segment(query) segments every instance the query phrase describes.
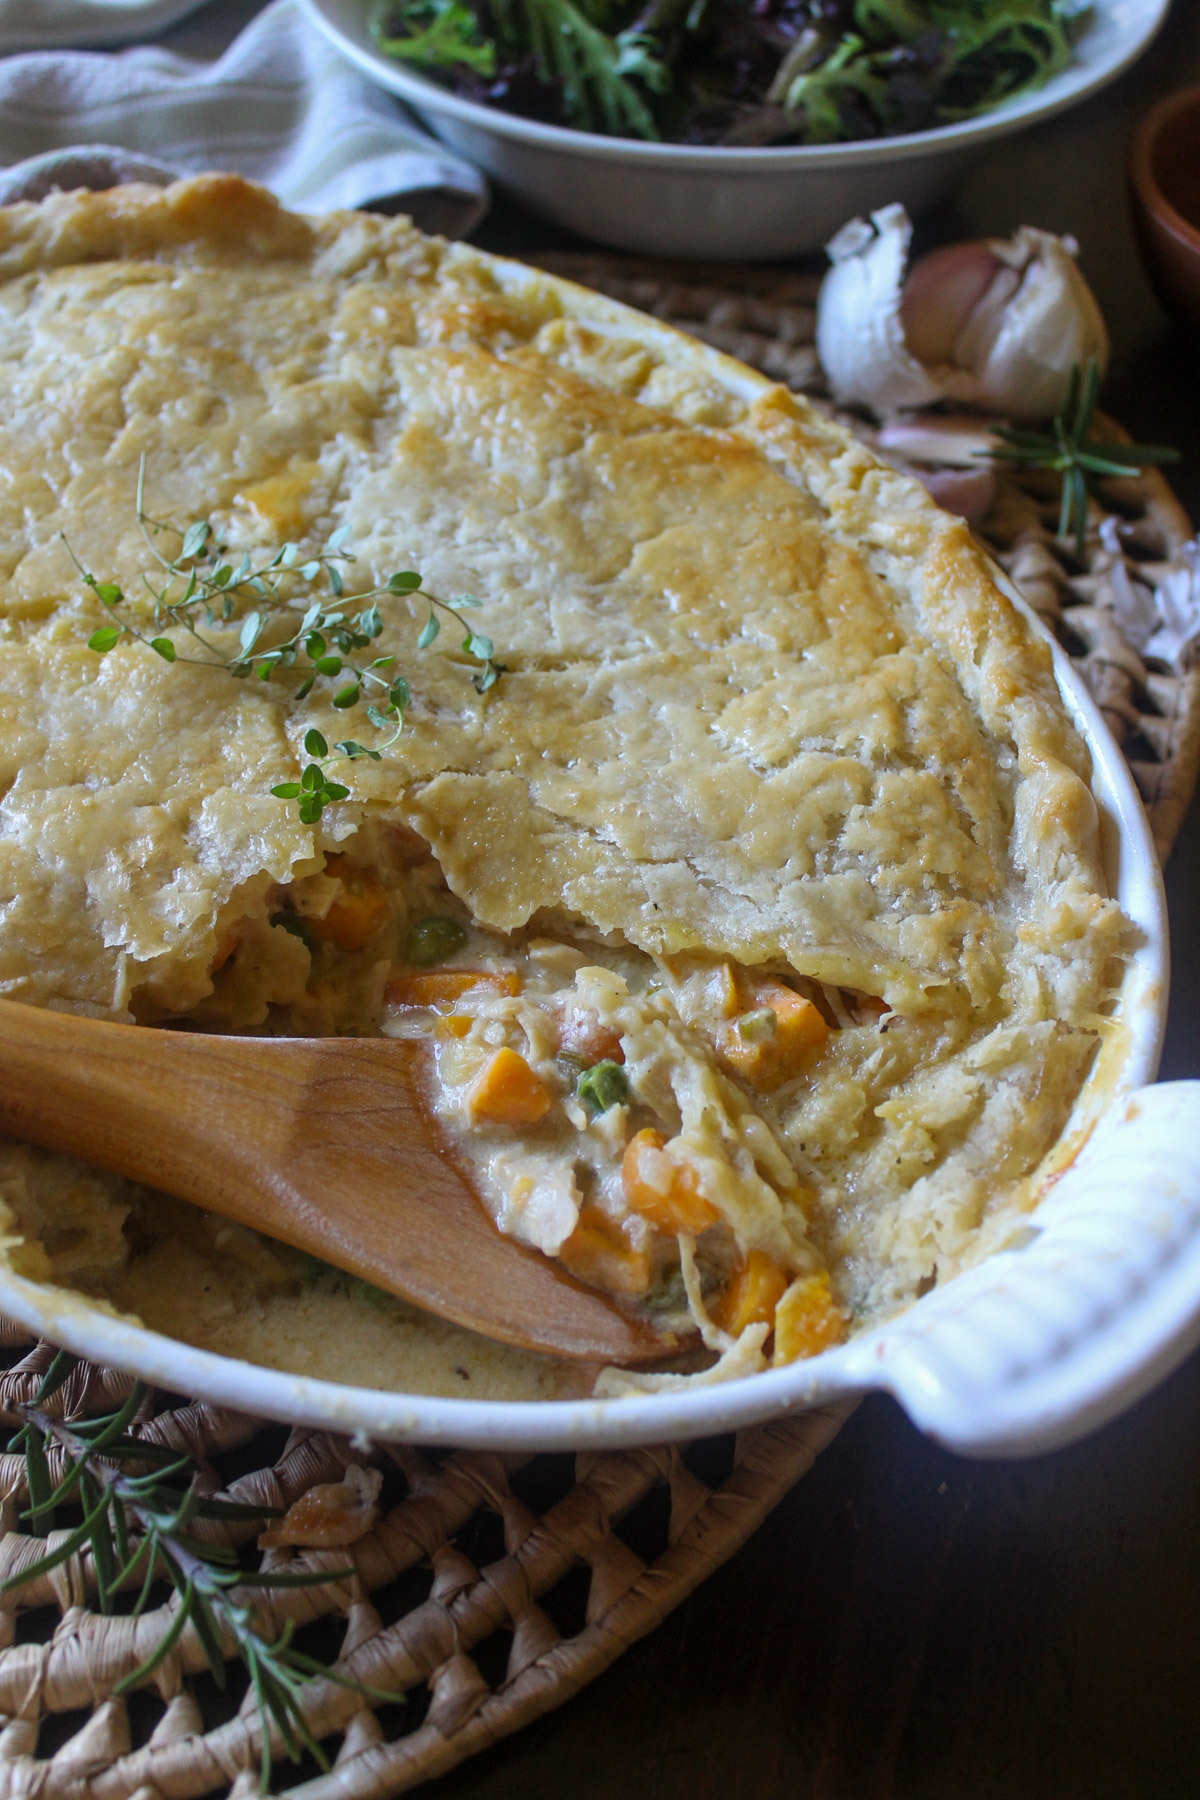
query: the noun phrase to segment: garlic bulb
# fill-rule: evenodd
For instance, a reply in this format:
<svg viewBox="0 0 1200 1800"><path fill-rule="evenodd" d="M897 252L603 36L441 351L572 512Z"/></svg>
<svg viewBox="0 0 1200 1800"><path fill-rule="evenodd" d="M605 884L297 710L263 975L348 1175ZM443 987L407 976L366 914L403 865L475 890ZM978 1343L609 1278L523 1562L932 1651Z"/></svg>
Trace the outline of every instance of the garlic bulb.
<svg viewBox="0 0 1200 1800"><path fill-rule="evenodd" d="M956 245L931 253L907 269L912 226L902 206L892 205L844 227L828 246L833 265L823 282L818 303L817 349L838 402L865 405L879 417L949 399L985 408L1012 420L1035 421L1051 417L1064 404L1072 368L1094 357L1105 372L1110 347L1101 312L1075 261L1075 242L1025 226L1009 241L994 240Z"/></svg>

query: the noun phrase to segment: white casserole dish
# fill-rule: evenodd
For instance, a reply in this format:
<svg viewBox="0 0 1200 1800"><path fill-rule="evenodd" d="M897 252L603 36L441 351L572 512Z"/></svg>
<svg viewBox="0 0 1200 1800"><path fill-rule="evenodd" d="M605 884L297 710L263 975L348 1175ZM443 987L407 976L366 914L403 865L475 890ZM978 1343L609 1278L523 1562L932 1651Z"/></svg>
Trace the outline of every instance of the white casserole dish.
<svg viewBox="0 0 1200 1800"><path fill-rule="evenodd" d="M297 1376L197 1349L116 1316L87 1298L27 1280L0 1264L0 1312L82 1355L133 1371L155 1384L257 1414L378 1438L470 1447L554 1450L692 1439L875 1389L894 1394L920 1428L956 1449L977 1454L1011 1455L1059 1447L1113 1416L1177 1364L1200 1339L1200 1081L1152 1087L1165 1023L1168 966L1164 894L1149 827L1127 766L1066 655L1054 647L1056 675L1068 709L1090 748L1111 891L1138 932L1109 1031L1048 1167L1044 1199L1020 1231L1021 1247L1002 1251L920 1300L897 1318L817 1357L723 1385L690 1385L637 1398L513 1402L406 1395ZM739 363L617 303L571 288L571 312L600 331L637 332L667 363L706 364L715 380L747 400L774 384ZM545 280L515 262L492 258L488 266L505 289ZM1038 632L1043 630L998 569L993 572Z"/></svg>
<svg viewBox="0 0 1200 1800"><path fill-rule="evenodd" d="M370 33L368 0L303 0L312 19L350 62L375 83L400 97L445 141L521 202L554 223L618 248L659 256L746 260L784 257L820 248L845 220L899 200L914 214L944 194L970 161L995 139L1045 119L1091 95L1118 75L1146 49L1167 15L1169 0L1095 0L1095 16L1082 36L1071 65L1044 85L980 117L919 133L859 143L755 149L709 148L618 139L548 125L464 99L378 52Z"/></svg>
<svg viewBox="0 0 1200 1800"><path fill-rule="evenodd" d="M1090 747L1115 894L1142 937L1127 970L1113 1027L1061 1141L1064 1168L1029 1221L1021 1247L1001 1252L921 1300L895 1320L813 1359L735 1382L616 1400L505 1402L400 1395L299 1377L201 1351L113 1316L87 1301L0 1270L0 1310L39 1333L101 1363L125 1367L156 1384L255 1413L376 1438L473 1447L556 1450L697 1438L876 1389L894 1394L921 1430L963 1453L1006 1456L1057 1448L1116 1415L1177 1364L1200 1339L1200 1081L1151 1086L1161 1049L1168 975L1164 895L1147 823L1124 761L1064 654L1055 651L1059 686Z"/></svg>

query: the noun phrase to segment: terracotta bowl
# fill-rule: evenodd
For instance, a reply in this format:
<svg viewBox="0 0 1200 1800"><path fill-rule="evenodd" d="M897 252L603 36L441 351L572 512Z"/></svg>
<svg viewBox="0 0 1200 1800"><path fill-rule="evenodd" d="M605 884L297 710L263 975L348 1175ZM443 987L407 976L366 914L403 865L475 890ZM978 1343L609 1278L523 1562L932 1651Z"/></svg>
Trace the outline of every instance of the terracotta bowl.
<svg viewBox="0 0 1200 1800"><path fill-rule="evenodd" d="M1181 322L1200 330L1200 85L1167 96L1152 108L1136 131L1130 147L1129 174L1134 225L1147 270L1163 306Z"/></svg>

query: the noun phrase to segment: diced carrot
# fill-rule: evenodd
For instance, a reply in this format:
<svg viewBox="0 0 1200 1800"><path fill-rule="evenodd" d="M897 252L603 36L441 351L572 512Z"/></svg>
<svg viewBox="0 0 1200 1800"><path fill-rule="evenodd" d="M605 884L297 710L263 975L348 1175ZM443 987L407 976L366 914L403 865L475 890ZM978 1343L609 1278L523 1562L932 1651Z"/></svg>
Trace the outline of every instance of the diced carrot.
<svg viewBox="0 0 1200 1800"><path fill-rule="evenodd" d="M622 1163L622 1184L626 1203L655 1229L671 1235L680 1232L699 1233L719 1221L721 1214L700 1192L697 1172L691 1164L677 1162L666 1154L664 1137L653 1129L643 1129L627 1144Z"/></svg>
<svg viewBox="0 0 1200 1800"><path fill-rule="evenodd" d="M753 1085L764 1087L774 1085L769 1078L775 1067L774 1046L768 1042L755 1041L742 1036L735 1026L720 1032L716 1039L716 1047L719 1061L725 1068Z"/></svg>
<svg viewBox="0 0 1200 1800"><path fill-rule="evenodd" d="M736 983L733 971L728 963L722 963L710 975L707 985L709 995L715 1012L722 1018L730 1018L738 1011L738 996Z"/></svg>
<svg viewBox="0 0 1200 1800"><path fill-rule="evenodd" d="M507 1047L502 1047L491 1056L469 1087L467 1098L468 1109L475 1118L506 1125L534 1124L541 1120L551 1108L553 1100L549 1089L523 1056Z"/></svg>
<svg viewBox="0 0 1200 1800"><path fill-rule="evenodd" d="M349 952L361 950L388 919L390 908L387 894L376 876L369 871L356 868L344 856L334 855L327 859L325 873L336 876L343 888L324 917L305 920L313 936Z"/></svg>
<svg viewBox="0 0 1200 1800"><path fill-rule="evenodd" d="M560 1047L563 1051L580 1056L589 1064L607 1060L623 1065L625 1058L619 1034L615 1029L602 1023L595 1010L566 1001L560 1005Z"/></svg>
<svg viewBox="0 0 1200 1800"><path fill-rule="evenodd" d="M360 893L345 893L337 899L323 918L308 920L313 935L343 951L352 952L363 949L384 923L390 911L386 897L381 889L378 894Z"/></svg>
<svg viewBox="0 0 1200 1800"><path fill-rule="evenodd" d="M240 920L237 924L227 926L219 936L216 953L210 967L209 974L216 974L229 962L239 946L243 925Z"/></svg>
<svg viewBox="0 0 1200 1800"><path fill-rule="evenodd" d="M448 970L405 971L393 977L385 988L385 1003L395 1007L426 1008L451 1007L474 988L495 994L514 996L520 992L521 982L517 971L493 971L457 968Z"/></svg>
<svg viewBox="0 0 1200 1800"><path fill-rule="evenodd" d="M439 1034L458 1039L466 1038L470 1033L473 1022L470 1014L453 1013L442 1015L437 1022L437 1026Z"/></svg>
<svg viewBox="0 0 1200 1800"><path fill-rule="evenodd" d="M815 1355L845 1340L846 1323L832 1296L828 1274L821 1272L798 1278L792 1283L775 1308L774 1363L779 1365Z"/></svg>
<svg viewBox="0 0 1200 1800"><path fill-rule="evenodd" d="M776 995L769 998L767 1002L776 1015L778 1026L778 1041L788 1061L794 1064L811 1052L823 1048L830 1034L830 1029L822 1014L812 1001L781 986Z"/></svg>
<svg viewBox="0 0 1200 1800"><path fill-rule="evenodd" d="M751 1250L745 1263L736 1271L710 1311L715 1323L732 1335L736 1335L753 1323L772 1323L778 1303L788 1288L789 1278L784 1269L760 1250Z"/></svg>
<svg viewBox="0 0 1200 1800"><path fill-rule="evenodd" d="M722 1062L752 1084L765 1088L776 1087L800 1071L808 1057L825 1046L830 1028L815 1004L774 979L764 978L755 981L748 990L754 1004L722 1033L717 1046Z"/></svg>
<svg viewBox="0 0 1200 1800"><path fill-rule="evenodd" d="M585 1282L617 1294L636 1296L646 1293L651 1286L652 1266L649 1253L632 1246L618 1224L596 1207L586 1207L575 1229L558 1251L559 1258L569 1270Z"/></svg>

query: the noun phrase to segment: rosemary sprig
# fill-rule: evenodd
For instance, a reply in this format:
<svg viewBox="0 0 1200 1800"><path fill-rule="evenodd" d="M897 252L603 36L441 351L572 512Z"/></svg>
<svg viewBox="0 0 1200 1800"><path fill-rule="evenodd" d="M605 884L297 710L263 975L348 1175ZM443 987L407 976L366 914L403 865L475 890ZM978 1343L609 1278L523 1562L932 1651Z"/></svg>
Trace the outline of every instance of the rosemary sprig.
<svg viewBox="0 0 1200 1800"><path fill-rule="evenodd" d="M1090 357L1082 370L1077 364L1072 370L1066 400L1048 433L1002 426L995 428L994 436L1002 441L986 453L992 460L1008 462L1025 468L1052 470L1061 476L1061 495L1057 535L1061 542L1073 538L1076 554L1082 558L1085 545L1089 494L1097 477L1135 477L1145 465L1159 465L1179 461L1179 453L1171 447L1117 443L1089 436L1099 399L1100 373L1097 360Z"/></svg>
<svg viewBox="0 0 1200 1800"><path fill-rule="evenodd" d="M17 1408L24 1422L7 1447L25 1455L29 1502L24 1518L35 1536L48 1535L58 1507L73 1501L82 1511L82 1520L45 1555L0 1584L0 1591L10 1591L49 1573L90 1543L101 1613L112 1614L116 1594L142 1577L132 1615L146 1611L156 1583L168 1582L177 1596L175 1616L152 1654L113 1688L120 1695L145 1682L168 1656L189 1624L194 1629L216 1685L225 1688L224 1639L229 1638L248 1672L258 1708L262 1739L261 1782L265 1793L271 1774L270 1726L275 1725L289 1760L297 1761L306 1749L324 1770L329 1763L305 1720L302 1697L307 1682L321 1676L378 1701L394 1701L397 1695L363 1687L292 1646L290 1620L276 1639L265 1638L242 1591L319 1585L353 1576L356 1570L243 1570L235 1548L196 1535L197 1521L259 1521L278 1516L281 1509L220 1500L200 1492L197 1467L189 1457L127 1434L147 1398L148 1388L137 1382L120 1408L99 1418L55 1419L44 1409L77 1365L74 1356L59 1351L33 1399ZM53 1446L65 1457L66 1472L54 1483L46 1449Z"/></svg>
<svg viewBox="0 0 1200 1800"><path fill-rule="evenodd" d="M322 549L303 560L299 545L289 542L255 560L247 551L235 565L207 519L195 520L184 529L148 514L144 505L145 458L141 459L137 488L137 520L156 571L141 575L152 601L149 629L144 629L119 583L100 580L80 562L64 533L63 542L83 581L110 617L88 640L90 650L105 656L123 640L142 644L168 663L187 663L221 670L238 679L295 678L295 700L304 700L319 682L332 687L331 705L347 712L365 700L368 719L385 738L372 747L349 737L331 748L319 730L309 730L304 745L311 760L298 781L279 784L271 792L296 803L302 822L316 822L326 804L346 797L350 789L328 778L328 765L339 760L379 760L401 735L411 691L392 654L363 658L384 630L380 602L421 592L429 611L416 641L421 651L433 645L445 620L461 623L460 615L483 604L469 592L445 600L423 589L419 572L395 571L383 583L348 598L342 570L357 560L346 547L350 527L337 529ZM471 679L479 694L490 690L503 671L490 638L466 626L461 648L479 667ZM300 590L324 579L330 597L312 600L297 618ZM175 556L163 556L155 540L165 532L180 540ZM240 624L236 651L211 633ZM186 632L192 652L180 649L168 631Z"/></svg>

